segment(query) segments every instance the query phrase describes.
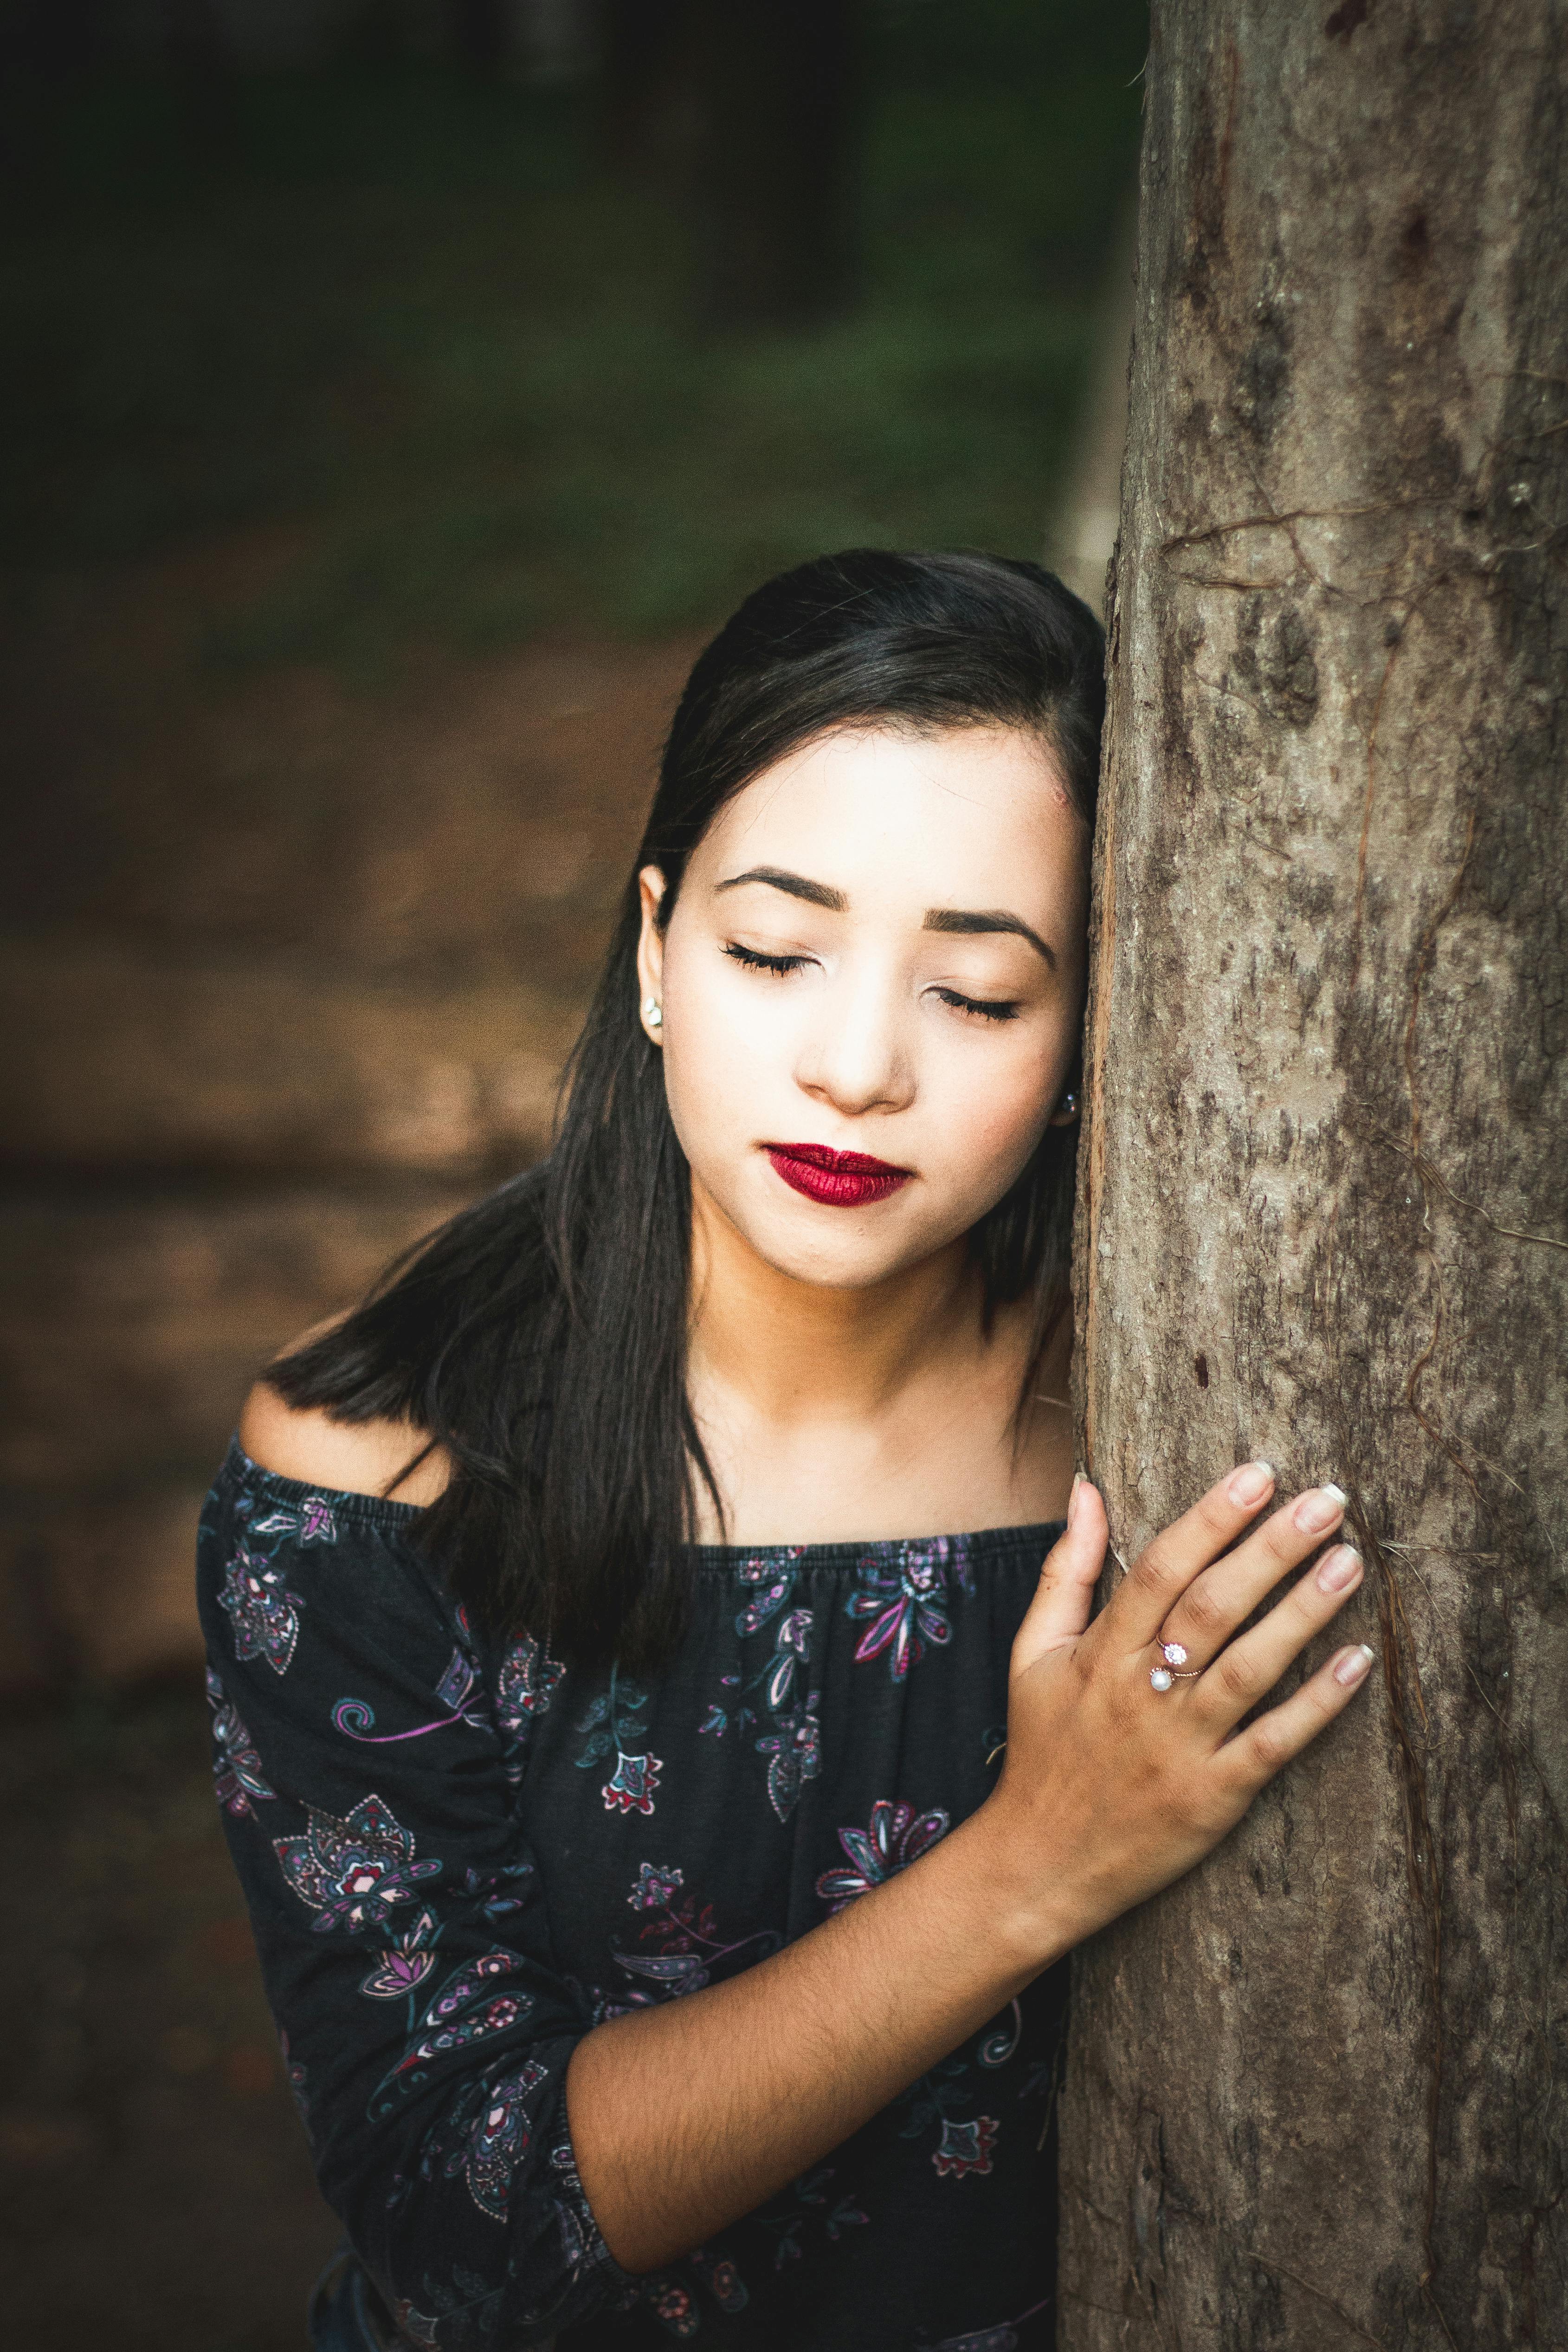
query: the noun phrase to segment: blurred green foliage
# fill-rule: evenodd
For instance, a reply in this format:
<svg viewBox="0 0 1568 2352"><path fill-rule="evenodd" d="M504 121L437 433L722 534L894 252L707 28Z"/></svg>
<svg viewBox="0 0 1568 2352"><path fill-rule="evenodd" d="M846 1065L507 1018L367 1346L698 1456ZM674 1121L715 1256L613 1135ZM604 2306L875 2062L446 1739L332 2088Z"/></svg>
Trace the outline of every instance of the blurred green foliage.
<svg viewBox="0 0 1568 2352"><path fill-rule="evenodd" d="M591 90L477 83L434 65L343 64L308 75L239 78L204 109L156 77L107 74L39 112L26 172L14 175L1 275L7 456L1 514L13 586L264 529L256 583L211 628L208 652L221 661L312 660L377 671L413 644L481 650L551 625L650 634L713 619L771 569L835 544L971 544L1034 552L1081 400L1101 273L1136 154L1145 11L1116 0L1092 13L1040 0L889 0L875 21L862 179L862 295L852 313L807 331L724 336L697 326L689 220L674 194L609 168Z"/></svg>

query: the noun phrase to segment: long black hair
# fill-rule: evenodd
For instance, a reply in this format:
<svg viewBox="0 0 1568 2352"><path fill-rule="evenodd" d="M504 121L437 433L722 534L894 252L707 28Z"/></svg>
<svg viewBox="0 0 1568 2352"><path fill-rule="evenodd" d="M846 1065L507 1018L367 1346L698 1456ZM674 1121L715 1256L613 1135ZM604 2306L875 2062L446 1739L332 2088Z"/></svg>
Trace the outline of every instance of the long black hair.
<svg viewBox="0 0 1568 2352"><path fill-rule="evenodd" d="M288 1402L351 1423L392 1416L451 1456L454 1476L420 1521L422 1538L478 1621L495 1633L528 1629L567 1661L647 1667L668 1656L685 1622L687 1558L699 1483L718 1498L686 1396L690 1179L666 1107L661 1058L639 1021L637 870L653 864L666 877L660 920L668 922L689 856L721 806L758 773L828 728L883 724L919 732L984 724L1027 728L1047 742L1074 806L1092 828L1103 698L1102 631L1088 608L1040 566L983 554L852 551L805 563L757 589L697 659L670 728L651 813L592 1005L569 1066L551 1155L455 1218L399 1261L353 1314L269 1370L269 1383ZM1065 1304L1076 1129L1049 1126L1029 1165L972 1234L987 1310L1033 1294L1036 1359Z"/></svg>

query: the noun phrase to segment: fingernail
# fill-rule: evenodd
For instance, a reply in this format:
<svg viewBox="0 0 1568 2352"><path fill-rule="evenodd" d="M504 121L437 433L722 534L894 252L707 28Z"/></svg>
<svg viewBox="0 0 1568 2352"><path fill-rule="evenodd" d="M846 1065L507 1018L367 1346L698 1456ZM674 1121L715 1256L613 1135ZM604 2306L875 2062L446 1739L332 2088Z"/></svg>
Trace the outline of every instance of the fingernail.
<svg viewBox="0 0 1568 2352"><path fill-rule="evenodd" d="M1333 1678L1343 1686L1354 1685L1364 1677L1373 1661L1374 1652L1364 1643L1346 1654L1333 1667Z"/></svg>
<svg viewBox="0 0 1568 2352"><path fill-rule="evenodd" d="M1320 1590L1326 1593L1343 1592L1358 1580L1363 1570L1362 1557L1353 1547L1343 1544L1328 1553L1318 1567L1315 1580Z"/></svg>
<svg viewBox="0 0 1568 2352"><path fill-rule="evenodd" d="M1275 1474L1271 1465L1262 1459L1243 1466L1234 1474L1227 1487L1228 1498L1239 1506L1249 1505L1261 1499L1274 1484Z"/></svg>
<svg viewBox="0 0 1568 2352"><path fill-rule="evenodd" d="M1293 1516L1296 1527L1303 1532L1322 1532L1334 1525L1342 1517L1348 1498L1337 1486L1327 1484L1302 1496L1297 1504Z"/></svg>

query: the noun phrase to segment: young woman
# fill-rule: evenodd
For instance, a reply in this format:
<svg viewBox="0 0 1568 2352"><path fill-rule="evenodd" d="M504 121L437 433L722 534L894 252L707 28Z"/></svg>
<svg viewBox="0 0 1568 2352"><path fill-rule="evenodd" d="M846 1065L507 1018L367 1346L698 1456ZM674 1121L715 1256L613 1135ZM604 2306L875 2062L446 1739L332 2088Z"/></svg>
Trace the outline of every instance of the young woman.
<svg viewBox="0 0 1568 2352"><path fill-rule="evenodd" d="M1354 1693L1371 1653L1339 1649L1281 1703L1245 1720L1355 1588L1362 1563L1337 1544L1241 1634L1266 1595L1334 1535L1344 1498L1327 1485L1276 1507L1267 1464L1234 1469L1137 1559L1091 1626L1109 1533L1096 1488L1071 1476L1065 1284L1102 677L1099 629L1058 581L1025 562L859 551L809 564L758 591L699 659L673 724L655 800L549 1161L454 1220L350 1316L298 1344L256 1390L204 1519L201 1569L223 1804L318 2173L350 2243L312 2312L317 2344L591 2350L687 2338L768 2352L1045 2346L1053 2339L1051 2133L1070 1948L1190 1867Z"/></svg>

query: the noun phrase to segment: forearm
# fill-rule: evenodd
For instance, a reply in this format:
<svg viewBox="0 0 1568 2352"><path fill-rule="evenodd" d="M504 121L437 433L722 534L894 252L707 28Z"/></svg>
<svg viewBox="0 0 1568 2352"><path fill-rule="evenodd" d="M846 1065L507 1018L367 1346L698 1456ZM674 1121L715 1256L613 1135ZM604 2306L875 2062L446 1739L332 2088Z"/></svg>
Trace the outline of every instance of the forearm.
<svg viewBox="0 0 1568 2352"><path fill-rule="evenodd" d="M1059 1917L1007 1869L993 1821L983 1810L919 1861L771 1958L720 1986L611 2021L586 2036L572 2056L567 2102L580 2170L591 2205L616 2260L633 2273L655 2269L759 2205L852 2133L999 2010L1076 1938L1064 1906Z"/></svg>
<svg viewBox="0 0 1568 2352"><path fill-rule="evenodd" d="M1349 1703L1373 1656L1365 1646L1338 1654L1243 1733L1238 1727L1360 1580L1359 1557L1336 1549L1228 1647L1226 1640L1289 1570L1301 1565L1343 1514L1338 1488L1310 1491L1236 1543L1274 1481L1267 1465L1244 1465L1150 1546L1087 1633L1090 1598L1107 1545L1098 1492L1081 1483L1012 1651L1005 1766L997 1790L974 1815L920 1860L771 1958L725 1985L605 2024L579 2043L569 2067L568 2106L583 2185L612 2253L630 2271L653 2270L761 2203L843 2140L988 2020L1056 1957L1186 1872L1237 1823L1260 1789ZM1181 1700L1150 1688L1155 1643L1213 1659L1180 1683Z"/></svg>

